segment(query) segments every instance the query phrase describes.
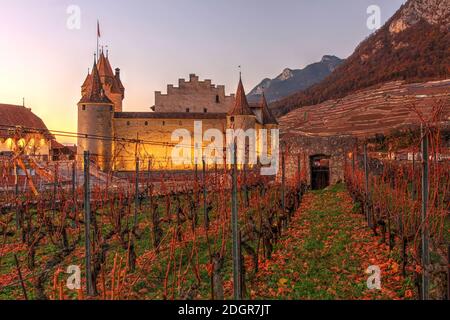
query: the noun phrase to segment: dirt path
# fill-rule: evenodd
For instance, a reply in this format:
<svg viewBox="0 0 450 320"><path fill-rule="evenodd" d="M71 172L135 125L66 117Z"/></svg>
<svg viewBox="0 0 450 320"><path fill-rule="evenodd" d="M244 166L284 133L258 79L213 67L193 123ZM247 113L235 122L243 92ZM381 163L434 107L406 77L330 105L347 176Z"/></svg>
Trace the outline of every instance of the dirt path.
<svg viewBox="0 0 450 320"><path fill-rule="evenodd" d="M371 230L367 228L363 216L355 211L351 199L343 186L337 186L320 192L311 192L305 195L301 208L294 218L289 229L278 244L271 260L262 264L261 269L251 288L251 298L286 299L399 299L412 298L413 288L411 281L402 277L399 265L394 259L398 254L394 252L390 253L387 245L381 243L381 237L375 237ZM381 290L369 290L366 285L369 275L364 272L371 265L377 265L381 270Z"/></svg>

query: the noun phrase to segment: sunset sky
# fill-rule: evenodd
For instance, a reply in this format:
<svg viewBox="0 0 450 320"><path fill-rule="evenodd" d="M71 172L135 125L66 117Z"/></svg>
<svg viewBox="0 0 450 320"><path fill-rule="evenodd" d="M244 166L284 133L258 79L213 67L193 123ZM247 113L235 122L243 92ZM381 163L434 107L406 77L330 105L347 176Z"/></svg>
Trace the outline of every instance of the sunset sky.
<svg viewBox="0 0 450 320"><path fill-rule="evenodd" d="M227 93L236 91L238 76L238 64L242 66L244 86L248 92L264 78L277 76L286 67L296 69L317 61L325 54L332 54L344 58L351 54L357 45L372 32L366 25L368 5L380 5L383 24L405 1L401 0L283 0L279 1L249 0L144 0L117 1L97 0L42 0L38 1L20 0L0 0L2 20L0 31L0 103L21 104L24 96L27 105L44 120L49 129L76 131L76 104L80 98L80 87L93 61L93 54L96 49L96 20L100 20L102 36L101 45L108 45L110 58L113 68L120 67L122 79L126 89L124 111L148 111L154 102L154 91L165 91L167 84L178 84L178 78L188 78L189 73L196 73L203 79L212 79L214 84L225 84ZM69 16L66 12L68 5L78 5L81 10L81 28L77 30L68 30L66 23Z"/></svg>

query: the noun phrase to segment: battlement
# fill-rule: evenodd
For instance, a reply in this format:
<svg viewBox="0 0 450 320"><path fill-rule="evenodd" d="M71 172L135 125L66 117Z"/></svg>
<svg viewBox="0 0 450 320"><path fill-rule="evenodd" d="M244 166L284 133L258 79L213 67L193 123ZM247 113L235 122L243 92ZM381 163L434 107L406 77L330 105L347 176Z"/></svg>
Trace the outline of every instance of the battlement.
<svg viewBox="0 0 450 320"><path fill-rule="evenodd" d="M212 80L208 79L201 81L196 74L190 74L188 82L186 79L182 78L178 80L178 87L176 87L172 84L167 85L167 92L165 95L160 91L155 91L155 112L186 112L205 113L209 112L220 113L226 113L230 109L234 102L234 95L227 96L225 93L225 85L216 85L212 83Z"/></svg>

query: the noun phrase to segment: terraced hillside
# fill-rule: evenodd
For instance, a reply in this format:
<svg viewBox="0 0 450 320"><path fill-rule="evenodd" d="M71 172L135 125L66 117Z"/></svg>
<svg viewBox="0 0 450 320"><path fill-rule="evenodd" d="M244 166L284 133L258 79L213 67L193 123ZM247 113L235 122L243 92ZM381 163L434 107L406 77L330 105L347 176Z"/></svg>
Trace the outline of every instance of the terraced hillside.
<svg viewBox="0 0 450 320"><path fill-rule="evenodd" d="M293 111L279 119L282 135L304 135L325 136L344 135L369 136L378 133L388 133L394 129L413 124L419 124L419 116L415 109L419 110L426 118L430 116L433 106L439 103L444 105L444 120L450 120L450 79L446 80L412 84L407 84L401 81L390 82L379 86L355 92L341 99L329 100L318 105L302 107Z"/></svg>

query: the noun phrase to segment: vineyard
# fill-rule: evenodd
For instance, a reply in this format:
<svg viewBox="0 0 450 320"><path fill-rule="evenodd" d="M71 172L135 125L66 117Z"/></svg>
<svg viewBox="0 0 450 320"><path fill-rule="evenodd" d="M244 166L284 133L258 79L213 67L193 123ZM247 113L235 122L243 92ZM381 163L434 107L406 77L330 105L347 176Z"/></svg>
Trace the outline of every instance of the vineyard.
<svg viewBox="0 0 450 320"><path fill-rule="evenodd" d="M400 250L401 272L404 277L412 276L417 287L419 296L424 299L444 299L449 296L450 284L448 261L450 257L450 221L449 217L450 189L450 168L448 148L443 145L442 132L435 126L428 126L420 134L410 137L409 158L402 161L380 157L380 153L375 150L369 152L366 144L361 148L356 147L347 160L345 168L346 184L354 202L359 207L374 235L380 234L383 242L392 250L396 247Z"/></svg>
<svg viewBox="0 0 450 320"><path fill-rule="evenodd" d="M28 176L20 183L7 174L19 167L25 169L25 160L3 160L0 165L2 174L1 203L0 295L2 299L193 299L217 299L232 298L234 293L230 277L232 273L231 206L236 202L239 215L238 248L241 257L240 278L241 298L246 296L246 285L258 271L258 265L265 259L270 259L274 245L288 227L289 220L296 211L305 190L305 171L299 172L293 177L283 177L281 182L260 175L257 169L216 168L203 165L191 173L173 175L155 170L138 171L143 162L136 161L137 167L133 177L122 179L97 172L87 154L82 171L76 162L61 162L53 167L32 167L40 173L34 177ZM83 272L82 282L78 289L70 290L66 287L68 266L78 266ZM232 191L231 185L235 185L234 198Z"/></svg>
<svg viewBox="0 0 450 320"><path fill-rule="evenodd" d="M310 258L317 259L317 273L301 272L297 264L290 270L298 279L292 285L290 298L376 298L360 288L366 281L363 268L350 261L358 276L355 281L357 296L339 296L331 287L321 296L318 274L338 267L325 264L331 253L321 251L322 245L318 239L335 227L335 235L345 229L348 242L327 244L348 252L358 252L356 247L370 241L384 245L383 258L396 273L394 281L403 294L391 294L400 298L445 299L448 295L448 282L450 171L449 154L445 136L438 127L424 125L421 131L408 138L407 146L411 159L398 159L385 152L384 145L393 141L366 140L358 142L350 153L345 155L345 182L319 195L309 190L306 153L293 153L286 145L282 148L279 175L275 177L260 175L260 167L207 165L204 161L191 171L173 173L160 170L153 159L128 159L136 164L136 172L119 175L99 171L89 153L77 161L40 162L20 154L0 160L0 299L76 300L93 299L111 300L148 299L182 300L203 299L251 299L268 297L263 288L275 284L270 298L281 298L288 282L284 254L295 261L316 251ZM361 235L354 212L364 217L366 233ZM362 247L361 254L376 262L368 247ZM295 289L297 284L307 286L307 278L317 287ZM318 225L305 234L309 220ZM336 216L338 206L347 213ZM342 219L348 221L346 226L335 223ZM338 273L349 271L343 265ZM397 143L396 152L405 144ZM314 200L326 203L323 208ZM295 165L287 171L286 164ZM344 256L336 251L333 256ZM300 262L306 265L313 260Z"/></svg>

